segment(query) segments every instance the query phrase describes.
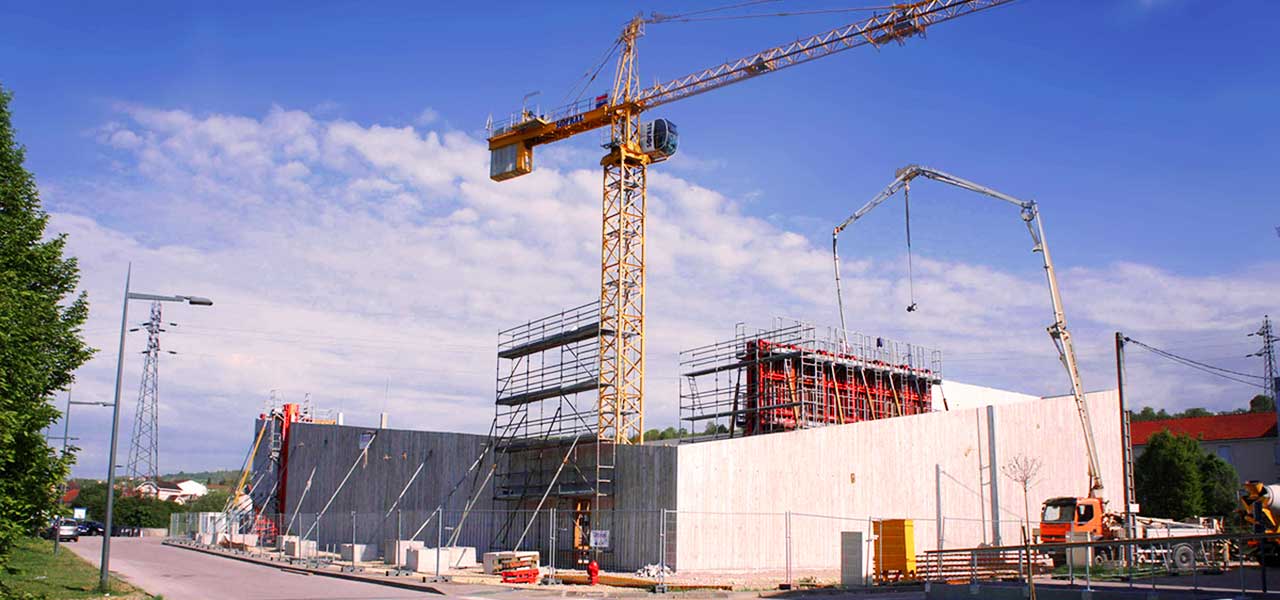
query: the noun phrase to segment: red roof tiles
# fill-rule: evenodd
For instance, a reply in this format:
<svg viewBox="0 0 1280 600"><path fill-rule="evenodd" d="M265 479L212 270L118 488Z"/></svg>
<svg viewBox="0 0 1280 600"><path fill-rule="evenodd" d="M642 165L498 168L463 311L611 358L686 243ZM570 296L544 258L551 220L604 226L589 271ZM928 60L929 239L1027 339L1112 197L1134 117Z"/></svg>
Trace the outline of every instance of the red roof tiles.
<svg viewBox="0 0 1280 600"><path fill-rule="evenodd" d="M1277 415L1272 412L1263 412L1147 421L1132 421L1130 427L1132 444L1136 446L1147 444L1150 437L1160 431L1167 429L1173 433L1182 433L1203 441L1251 439L1277 436Z"/></svg>

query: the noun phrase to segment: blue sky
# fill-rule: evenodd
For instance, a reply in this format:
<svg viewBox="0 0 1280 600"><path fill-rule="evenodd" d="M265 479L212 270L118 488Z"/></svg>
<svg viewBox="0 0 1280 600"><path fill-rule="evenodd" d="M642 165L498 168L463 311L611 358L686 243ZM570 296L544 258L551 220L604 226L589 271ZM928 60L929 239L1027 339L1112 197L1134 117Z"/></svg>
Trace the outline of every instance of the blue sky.
<svg viewBox="0 0 1280 600"><path fill-rule="evenodd" d="M751 210L780 219L816 219L805 232L818 235L907 161L935 165L1041 198L1059 231L1056 246L1065 263L1096 264L1140 253L1149 263L1201 275L1238 267L1243 259L1274 253L1274 197L1259 176L1280 154L1272 110L1280 85L1280 64L1270 43L1280 19L1262 3L1121 0L1074 3L1024 1L938 27L925 39L877 52L866 48L665 108L659 113L682 124L684 150L705 167L698 180L728 193L752 197ZM119 102L178 108L200 113L259 114L273 103L367 123L409 124L428 106L453 128L478 132L488 114L507 114L527 91L540 90L543 104L554 104L612 41L623 21L636 11L681 12L687 3L601 5L429 7L419 4L322 3L298 7L231 3L208 5L139 4L127 11L84 5L11 5L5 9L10 32L0 44L7 85L18 91L18 122L28 134L32 167L47 178L77 177L102 167L96 148L83 144L84 132L108 119ZM652 26L642 42L641 69L645 81L673 77L844 21L843 16L824 16ZM993 225L963 204L919 212L920 240L955 238L942 224L980 231ZM946 250L992 261L990 254L960 242Z"/></svg>
<svg viewBox="0 0 1280 600"><path fill-rule="evenodd" d="M586 300L592 288L595 135L539 152L546 175L490 188L483 181L483 121L511 112L534 89L544 109L556 104L637 11L677 13L712 5L682 2L448 5L322 2L303 5L138 3L129 7L11 2L0 8L0 83L15 93L14 118L58 230L70 232L94 307L90 341L107 349L125 260L135 259L143 285L206 284L231 299L205 314L187 310L191 326L167 394L175 432L199 430L193 407L255 411L271 388L332 393L327 402L368 417L400 394L407 425L485 430L492 383L492 338L500 326ZM655 170L670 178L657 186L655 210L669 232L652 240L654 332L679 331L678 340L651 343L651 377L674 388L673 352L693 341L725 337L738 319L759 322L776 313L834 323L826 250L829 228L884 186L904 163L927 164L1041 203L1093 389L1110 386L1108 335L1118 328L1207 360L1256 371L1244 332L1276 304L1280 211L1268 176L1277 164L1280 17L1263 1L1101 0L1077 3L1026 0L939 26L902 47L862 48L655 110L681 125L681 153ZM913 242L924 264L917 302L935 312L914 322L901 315L902 205L889 204L845 234L841 252L867 280L853 326L944 347L959 379L1037 393L1058 393L1063 383L1045 338L1041 275L1015 210L925 182L913 187ZM639 49L642 82L667 79L852 20L839 14L791 18L651 26ZM1227 407L1250 391L1137 361L1150 405ZM426 376L410 342L457 324L473 367ZM510 278L498 263L520 264L540 293L519 311L502 311L503 297L529 291L486 281ZM230 465L247 430L177 460L190 467ZM303 367L346 365L360 343L381 345L376 367L353 367L336 384ZM299 353L300 338L314 354L300 365L243 369L246 339L277 361ZM113 356L106 350L81 373L84 387L108 385ZM584 235L568 241L507 222L515 217L553 229L569 221ZM460 278L467 288L446 300L400 301ZM404 274L373 260L407 248ZM740 256L740 251L796 243L776 257ZM674 421L674 399L654 400L658 421ZM415 239L422 244L360 245L359 231L379 241ZM414 402L428 396L451 418L438 418ZM719 318L692 325L675 315L702 311ZM832 6L795 1L761 11ZM290 145L320 139L318 152ZM970 315L964 331L943 325Z"/></svg>

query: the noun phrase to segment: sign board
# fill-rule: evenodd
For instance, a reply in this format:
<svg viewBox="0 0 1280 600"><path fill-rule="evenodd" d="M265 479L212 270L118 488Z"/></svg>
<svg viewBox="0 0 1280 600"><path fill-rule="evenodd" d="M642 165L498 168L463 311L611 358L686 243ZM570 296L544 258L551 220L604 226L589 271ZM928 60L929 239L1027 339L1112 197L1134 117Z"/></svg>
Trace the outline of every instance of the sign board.
<svg viewBox="0 0 1280 600"><path fill-rule="evenodd" d="M590 530L590 548L608 548L609 544L610 530Z"/></svg>
<svg viewBox="0 0 1280 600"><path fill-rule="evenodd" d="M87 509L79 507L73 509L73 518L77 520L83 520L87 518Z"/></svg>

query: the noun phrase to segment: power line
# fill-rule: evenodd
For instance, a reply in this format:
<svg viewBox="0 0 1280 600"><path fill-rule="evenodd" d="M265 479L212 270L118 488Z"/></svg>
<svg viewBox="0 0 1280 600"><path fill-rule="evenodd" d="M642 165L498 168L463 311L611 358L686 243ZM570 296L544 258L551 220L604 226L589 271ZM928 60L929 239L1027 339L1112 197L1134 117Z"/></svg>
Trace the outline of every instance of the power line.
<svg viewBox="0 0 1280 600"><path fill-rule="evenodd" d="M1180 364L1226 379L1247 385L1258 387L1266 387L1261 384L1235 377L1232 375L1261 379L1262 377L1218 367L1183 357L1154 347L1133 339L1126 337L1125 341L1130 342L1155 354Z"/></svg>

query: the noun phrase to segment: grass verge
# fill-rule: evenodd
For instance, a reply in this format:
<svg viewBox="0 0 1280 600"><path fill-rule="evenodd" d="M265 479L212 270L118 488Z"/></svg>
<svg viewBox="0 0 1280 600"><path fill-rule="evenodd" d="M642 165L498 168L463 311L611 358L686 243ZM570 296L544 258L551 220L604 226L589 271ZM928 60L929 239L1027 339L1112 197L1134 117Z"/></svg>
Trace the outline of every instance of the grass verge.
<svg viewBox="0 0 1280 600"><path fill-rule="evenodd" d="M64 547L54 557L52 542L37 538L28 538L20 541L14 548L4 568L0 568L0 597L27 600L101 598L106 597L97 591L99 572L97 568ZM151 598L145 592L112 577L110 597L136 600Z"/></svg>

